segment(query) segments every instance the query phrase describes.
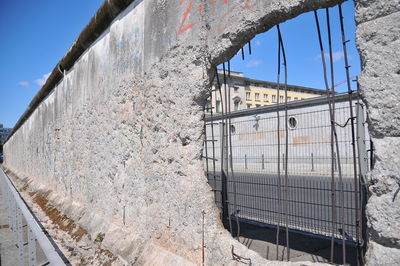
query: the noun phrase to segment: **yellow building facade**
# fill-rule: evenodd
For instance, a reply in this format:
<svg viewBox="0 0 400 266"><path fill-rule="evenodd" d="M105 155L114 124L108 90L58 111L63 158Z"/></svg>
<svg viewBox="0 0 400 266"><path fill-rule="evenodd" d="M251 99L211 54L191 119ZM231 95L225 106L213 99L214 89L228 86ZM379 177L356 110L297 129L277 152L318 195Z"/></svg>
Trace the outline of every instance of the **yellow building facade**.
<svg viewBox="0 0 400 266"><path fill-rule="evenodd" d="M231 71L231 75L228 79L228 84L220 84L221 88L221 94L218 89L218 85L214 83L212 91L212 97L209 98L206 104L206 112L210 113L211 107L214 113L221 113L223 108L230 106L230 110L234 111L265 106L285 102L285 97L284 84L280 84L278 97L278 90L277 83L267 81L251 79L244 76L242 72L235 72ZM307 99L324 95L326 95L326 91L318 89L287 84L287 98L288 102ZM224 107L225 100L225 87L227 90L227 99L230 98L230 102ZM224 80L221 72L220 74L220 81Z"/></svg>

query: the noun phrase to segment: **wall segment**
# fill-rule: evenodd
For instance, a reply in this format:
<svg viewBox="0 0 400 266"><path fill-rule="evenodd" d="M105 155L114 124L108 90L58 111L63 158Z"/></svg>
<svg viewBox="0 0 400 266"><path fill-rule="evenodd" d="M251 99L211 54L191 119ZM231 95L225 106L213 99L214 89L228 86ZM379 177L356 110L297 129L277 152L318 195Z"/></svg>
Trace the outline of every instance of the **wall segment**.
<svg viewBox="0 0 400 266"><path fill-rule="evenodd" d="M193 0L155 1L135 1L114 19L111 24L79 58L54 89L25 122L5 144L6 166L20 176L30 178L32 188L46 194L50 201L94 236L101 231L105 233L104 246L131 263L142 264L161 252L169 258L197 264L201 263L202 212L205 211L206 264L232 264L231 245L242 256L251 258L254 264L267 264L263 259L231 238L221 225L218 212L205 176L201 156L203 141L202 105L213 74L213 67L234 55L239 48L256 34L307 11L334 5L342 1L322 0L249 1L233 0L197 1Z"/></svg>

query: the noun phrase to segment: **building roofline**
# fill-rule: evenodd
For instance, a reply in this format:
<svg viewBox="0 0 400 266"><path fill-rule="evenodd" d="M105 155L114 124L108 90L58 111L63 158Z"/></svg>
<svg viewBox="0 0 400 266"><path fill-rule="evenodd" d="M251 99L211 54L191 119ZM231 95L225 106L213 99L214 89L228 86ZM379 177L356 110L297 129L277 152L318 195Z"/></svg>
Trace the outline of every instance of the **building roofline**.
<svg viewBox="0 0 400 266"><path fill-rule="evenodd" d="M205 118L205 122L215 121L223 119L232 118L242 117L252 115L261 114L285 110L285 103L278 103L280 104L275 104L263 106L255 108L245 109L243 110L233 111L227 115L223 114L217 114L212 117L208 114ZM316 97L303 100L293 101L287 103L287 108L288 110L307 107L316 106L326 104L328 104L328 96L319 96L321 97ZM346 91L345 93L336 94L330 99L336 103L348 101L349 95ZM358 91L353 91L351 95L352 100L356 100L360 99Z"/></svg>
<svg viewBox="0 0 400 266"><path fill-rule="evenodd" d="M269 81L254 79L243 76L237 75L232 75L232 78L241 79L246 83L253 83L262 84L271 87L277 86L277 84L278 83ZM287 89L303 90L307 92L312 92L312 94L316 93L320 95L327 95L327 91L323 89L319 89L315 88L301 86L289 84L287 84ZM282 91L284 88L284 83L280 83ZM243 72L229 71L232 73L238 73L243 74ZM218 74L223 75L221 72Z"/></svg>
<svg viewBox="0 0 400 266"><path fill-rule="evenodd" d="M325 90L314 88L301 86L289 84L287 84L287 88L290 89L302 90L307 91L317 92L318 94L325 95L327 94L327 91ZM273 86L277 86L277 83L275 82L259 80L245 77L239 77L250 83L255 83L268 85ZM283 91L284 87L284 83L280 83L280 87Z"/></svg>

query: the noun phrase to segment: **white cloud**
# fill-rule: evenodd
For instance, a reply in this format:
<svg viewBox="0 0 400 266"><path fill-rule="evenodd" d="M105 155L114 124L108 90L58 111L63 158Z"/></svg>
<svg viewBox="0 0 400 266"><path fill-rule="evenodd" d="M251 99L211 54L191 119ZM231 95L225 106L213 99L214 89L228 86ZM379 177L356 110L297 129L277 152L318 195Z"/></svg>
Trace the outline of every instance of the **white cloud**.
<svg viewBox="0 0 400 266"><path fill-rule="evenodd" d="M335 52L333 52L332 55L333 62L335 63L341 60L344 56L343 52L339 51ZM330 61L330 55L327 51L324 55L326 61ZM319 60L321 59L321 55L320 54L316 56L315 59L319 59ZM349 54L348 57L349 61L351 58L351 57Z"/></svg>
<svg viewBox="0 0 400 266"><path fill-rule="evenodd" d="M50 75L51 73L52 72L45 74L41 77L43 78L41 78L34 80L35 83L40 86L43 86Z"/></svg>
<svg viewBox="0 0 400 266"><path fill-rule="evenodd" d="M250 62L246 64L246 66L247 68L256 67L262 64L262 61L260 60L251 60Z"/></svg>
<svg viewBox="0 0 400 266"><path fill-rule="evenodd" d="M19 81L17 84L24 87L29 87L30 83L26 81Z"/></svg>
<svg viewBox="0 0 400 266"><path fill-rule="evenodd" d="M333 62L337 62L339 61L344 57L343 52L333 52L332 54L332 58ZM326 52L327 56L326 54L327 58L331 59L330 58L330 55L327 53Z"/></svg>

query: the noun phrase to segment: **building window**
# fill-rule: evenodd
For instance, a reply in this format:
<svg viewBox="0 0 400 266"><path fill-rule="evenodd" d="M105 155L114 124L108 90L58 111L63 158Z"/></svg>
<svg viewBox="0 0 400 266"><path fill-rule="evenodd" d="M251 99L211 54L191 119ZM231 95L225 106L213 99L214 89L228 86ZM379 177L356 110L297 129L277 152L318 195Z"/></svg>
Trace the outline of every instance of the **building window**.
<svg viewBox="0 0 400 266"><path fill-rule="evenodd" d="M259 93L255 93L255 101L260 101L259 97Z"/></svg>
<svg viewBox="0 0 400 266"><path fill-rule="evenodd" d="M276 95L272 95L272 102L276 103Z"/></svg>
<svg viewBox="0 0 400 266"><path fill-rule="evenodd" d="M246 100L250 100L250 95L251 97L250 93L251 92L246 92Z"/></svg>
<svg viewBox="0 0 400 266"><path fill-rule="evenodd" d="M264 94L263 97L264 95L264 102L268 102L268 94Z"/></svg>
<svg viewBox="0 0 400 266"><path fill-rule="evenodd" d="M256 108L258 108L262 106L260 104L256 104Z"/></svg>
<svg viewBox="0 0 400 266"><path fill-rule="evenodd" d="M290 117L288 120L288 125L290 129L295 129L297 126L297 119L294 117Z"/></svg>
<svg viewBox="0 0 400 266"><path fill-rule="evenodd" d="M281 102L281 104L284 100L284 96L279 96L279 102Z"/></svg>
<svg viewBox="0 0 400 266"><path fill-rule="evenodd" d="M295 102L297 99L298 101L298 97L294 97Z"/></svg>
<svg viewBox="0 0 400 266"><path fill-rule="evenodd" d="M217 113L221 112L221 101L217 100L216 103L216 111Z"/></svg>
<svg viewBox="0 0 400 266"><path fill-rule="evenodd" d="M247 109L250 109L251 108L251 104L247 104Z"/></svg>
<svg viewBox="0 0 400 266"><path fill-rule="evenodd" d="M291 101L291 97L287 97L287 101Z"/></svg>
<svg viewBox="0 0 400 266"><path fill-rule="evenodd" d="M239 90L239 86L233 86L234 90L234 92L237 92Z"/></svg>
<svg viewBox="0 0 400 266"><path fill-rule="evenodd" d="M239 106L240 102L239 101L235 101L234 104L234 111L235 111L239 110Z"/></svg>

